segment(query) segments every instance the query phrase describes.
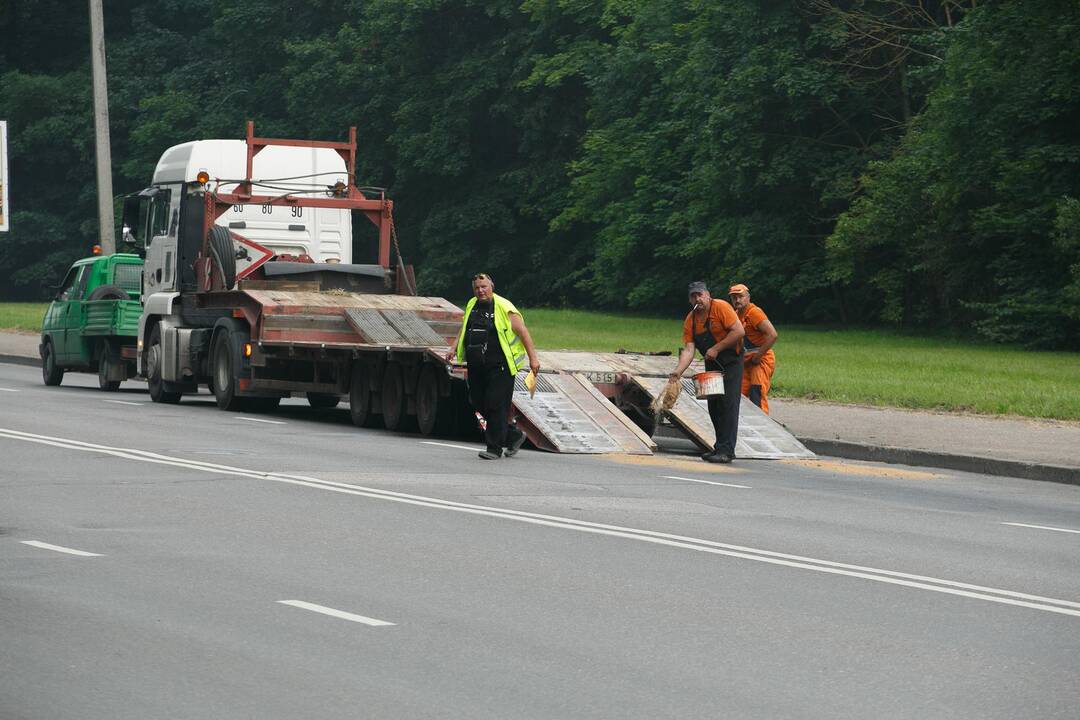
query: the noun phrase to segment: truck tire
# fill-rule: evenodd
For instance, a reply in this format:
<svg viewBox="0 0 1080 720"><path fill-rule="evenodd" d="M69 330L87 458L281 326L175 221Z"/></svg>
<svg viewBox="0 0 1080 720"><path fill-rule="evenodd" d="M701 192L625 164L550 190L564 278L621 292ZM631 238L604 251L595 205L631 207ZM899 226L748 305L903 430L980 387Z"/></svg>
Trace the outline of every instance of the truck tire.
<svg viewBox="0 0 1080 720"><path fill-rule="evenodd" d="M451 397L441 397L438 371L435 365L428 363L422 367L419 377L416 394L417 421L420 432L424 435L432 435L447 436L453 432L453 421Z"/></svg>
<svg viewBox="0 0 1080 720"><path fill-rule="evenodd" d="M331 409L337 407L340 401L340 397L335 394L308 392L306 395L309 405L313 408L318 409Z"/></svg>
<svg viewBox="0 0 1080 720"><path fill-rule="evenodd" d="M404 386L403 368L400 363L391 361L386 364L383 374L381 393L382 414L385 427L389 430L404 430L406 422L406 398Z"/></svg>
<svg viewBox="0 0 1080 720"><path fill-rule="evenodd" d="M118 361L114 359L114 354L108 343L102 342L99 348L98 357L98 372L99 388L104 391L110 392L114 392L118 390L120 386L120 381L112 380L108 379L110 367Z"/></svg>
<svg viewBox="0 0 1080 720"><path fill-rule="evenodd" d="M46 386L60 386L64 375L64 370L57 365L55 351L50 340L46 340L43 345L42 350L42 373L43 381Z"/></svg>
<svg viewBox="0 0 1080 720"><path fill-rule="evenodd" d="M161 377L162 351L162 345L159 325L155 324L150 333L147 355L147 381L149 393L152 401L156 403L171 404L179 404L182 392L168 390L166 381Z"/></svg>
<svg viewBox="0 0 1080 720"><path fill-rule="evenodd" d="M233 331L226 327L222 327L215 335L212 343L211 360L211 370L213 381L213 390L217 406L223 410L240 410L242 403L241 398L237 397L236 356L234 345Z"/></svg>
<svg viewBox="0 0 1080 720"><path fill-rule="evenodd" d="M372 396L369 377L369 367L363 361L356 361L352 363L349 398L350 404L350 413L353 424L358 427L371 427L375 425L375 414L372 405Z"/></svg>
<svg viewBox="0 0 1080 720"><path fill-rule="evenodd" d="M125 300L129 299L128 293L120 287L116 285L104 285L94 289L87 298L88 301L103 300Z"/></svg>
<svg viewBox="0 0 1080 720"><path fill-rule="evenodd" d="M221 272L224 289L232 289L236 281L236 257L232 239L227 229L219 226L213 226L209 233L209 251L215 267Z"/></svg>

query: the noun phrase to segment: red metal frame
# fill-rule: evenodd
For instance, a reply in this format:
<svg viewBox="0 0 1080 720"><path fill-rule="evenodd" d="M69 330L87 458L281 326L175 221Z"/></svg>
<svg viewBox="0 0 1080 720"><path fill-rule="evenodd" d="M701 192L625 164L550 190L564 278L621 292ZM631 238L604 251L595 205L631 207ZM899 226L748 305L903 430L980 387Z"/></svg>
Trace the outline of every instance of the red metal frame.
<svg viewBox="0 0 1080 720"><path fill-rule="evenodd" d="M206 194L206 219L204 223L202 254L203 258L208 258L208 234L216 219L233 205L242 204L266 204L288 206L343 209L361 211L379 230L379 265L389 269L393 202L380 193L379 199L369 199L356 187L355 174L357 151L355 126L349 128L349 142L337 142L285 139L261 138L254 135L254 122L248 120L246 138L247 147L246 176L232 193L213 192ZM346 163L348 174L348 183L343 196L328 198L285 195L272 196L252 194L253 158L268 146L281 146L334 149Z"/></svg>

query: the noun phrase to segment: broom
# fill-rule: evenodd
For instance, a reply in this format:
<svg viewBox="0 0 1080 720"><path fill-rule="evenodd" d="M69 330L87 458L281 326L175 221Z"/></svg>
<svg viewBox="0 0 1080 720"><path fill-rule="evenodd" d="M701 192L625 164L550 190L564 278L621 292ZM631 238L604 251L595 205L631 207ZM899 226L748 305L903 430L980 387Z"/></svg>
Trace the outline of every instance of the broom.
<svg viewBox="0 0 1080 720"><path fill-rule="evenodd" d="M654 398L651 404L652 411L658 416L668 411L674 406L678 399L682 389L679 379L673 379L668 382L663 391Z"/></svg>

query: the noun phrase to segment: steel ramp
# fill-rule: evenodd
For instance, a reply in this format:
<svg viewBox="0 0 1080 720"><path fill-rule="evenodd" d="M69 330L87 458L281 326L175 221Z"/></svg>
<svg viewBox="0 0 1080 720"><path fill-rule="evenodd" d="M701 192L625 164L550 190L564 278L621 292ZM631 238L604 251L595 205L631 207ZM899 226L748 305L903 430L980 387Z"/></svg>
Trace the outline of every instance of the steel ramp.
<svg viewBox="0 0 1080 720"><path fill-rule="evenodd" d="M520 373L515 380L513 404L517 412L518 425L537 448L560 453L585 454L621 453L651 455L657 446L650 438L595 388L583 375L575 373L541 373L538 377L534 395L531 399L524 385L525 373Z"/></svg>
<svg viewBox="0 0 1080 720"><path fill-rule="evenodd" d="M735 453L738 458L751 459L773 459L815 457L813 453L787 431L785 427L764 413L746 397L741 397L738 436ZM711 449L715 442L715 435L705 400L696 400L693 381L683 379L682 391L673 408L666 413L672 423L680 429L693 441L704 449ZM632 376L632 381L652 398L660 394L667 384L667 378Z"/></svg>

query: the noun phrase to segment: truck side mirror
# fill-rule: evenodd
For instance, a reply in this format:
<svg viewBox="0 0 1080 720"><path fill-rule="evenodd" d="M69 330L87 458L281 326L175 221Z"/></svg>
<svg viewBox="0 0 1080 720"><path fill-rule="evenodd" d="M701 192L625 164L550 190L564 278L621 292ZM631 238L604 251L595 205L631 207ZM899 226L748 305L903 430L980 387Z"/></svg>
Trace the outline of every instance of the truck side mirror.
<svg viewBox="0 0 1080 720"><path fill-rule="evenodd" d="M121 238L122 242L128 243L137 247L141 245L138 235L138 223L140 216L140 211L141 199L138 194L127 196L124 201L122 217L122 225Z"/></svg>

